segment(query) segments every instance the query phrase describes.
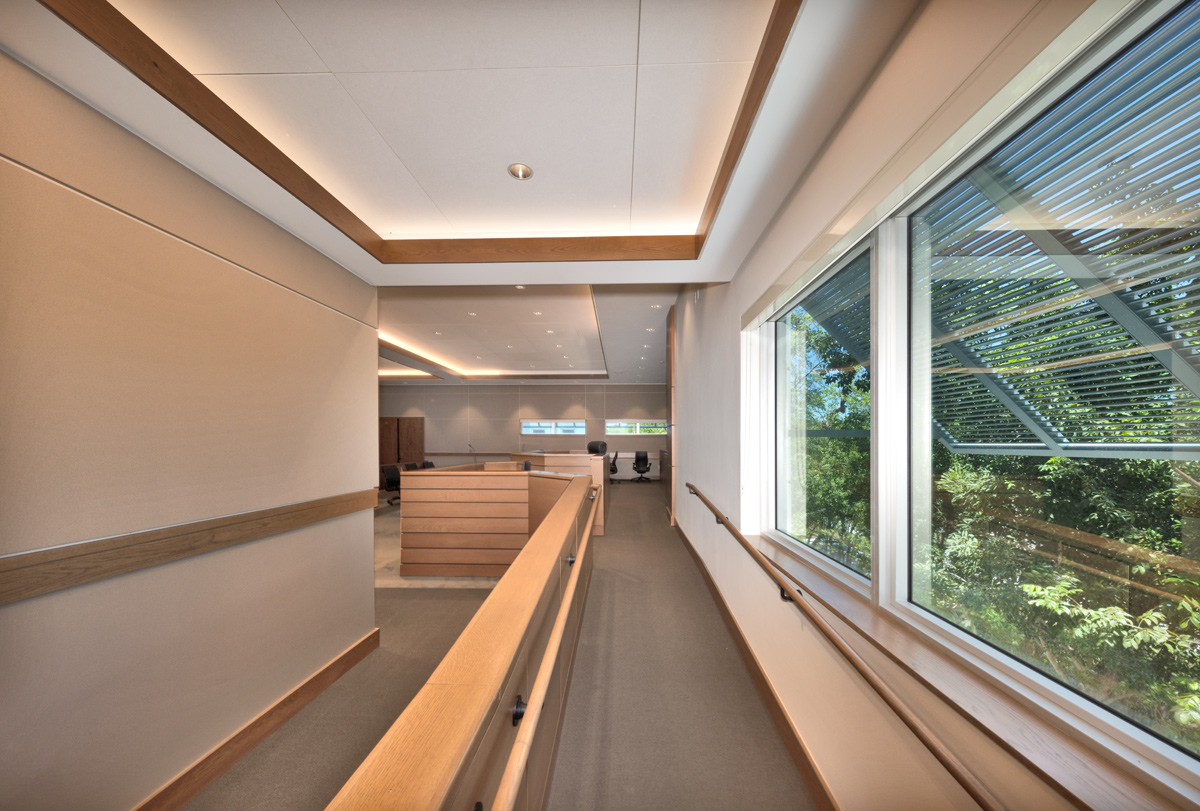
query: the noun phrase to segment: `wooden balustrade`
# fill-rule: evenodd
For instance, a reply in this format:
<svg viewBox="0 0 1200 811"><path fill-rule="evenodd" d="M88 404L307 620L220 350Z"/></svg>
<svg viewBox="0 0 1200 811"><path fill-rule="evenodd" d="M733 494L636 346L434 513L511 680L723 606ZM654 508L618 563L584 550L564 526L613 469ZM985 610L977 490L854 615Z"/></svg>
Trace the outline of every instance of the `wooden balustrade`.
<svg viewBox="0 0 1200 811"><path fill-rule="evenodd" d="M590 537L596 510L595 491L588 476L556 477L566 485L508 570L433 675L329 805L331 811L384 808L417 811L440 809L472 809L478 801L486 808L511 808L518 799L523 808L540 808L544 804L591 572ZM528 699L528 710L517 709Z"/></svg>

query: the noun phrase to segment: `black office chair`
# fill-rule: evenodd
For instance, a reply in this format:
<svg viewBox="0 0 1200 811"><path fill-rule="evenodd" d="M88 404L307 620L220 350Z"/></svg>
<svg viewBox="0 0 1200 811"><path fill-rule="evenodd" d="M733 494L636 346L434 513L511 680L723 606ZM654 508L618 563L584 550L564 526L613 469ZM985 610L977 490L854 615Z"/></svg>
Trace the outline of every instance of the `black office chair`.
<svg viewBox="0 0 1200 811"><path fill-rule="evenodd" d="M384 465L382 469L384 484L383 488L385 492L396 492L396 496L387 498L387 505L394 505L399 499L400 484L401 482L399 467L395 465Z"/></svg>
<svg viewBox="0 0 1200 811"><path fill-rule="evenodd" d="M416 463L405 463L404 466L405 471L414 471L420 469L420 466Z"/></svg>
<svg viewBox="0 0 1200 811"><path fill-rule="evenodd" d="M524 460L522 468L523 471L531 471L531 460Z"/></svg>
<svg viewBox="0 0 1200 811"><path fill-rule="evenodd" d="M435 467L435 463L429 460L425 460L422 464L422 469L429 469Z"/></svg>
<svg viewBox="0 0 1200 811"><path fill-rule="evenodd" d="M592 455L604 455L607 451L607 443L604 441L592 441L587 444L587 452Z"/></svg>
<svg viewBox="0 0 1200 811"><path fill-rule="evenodd" d="M633 471L639 474L638 478L631 480L637 482L647 482L652 481L644 475L650 470L651 464L649 460L647 451L635 451L635 456L633 464Z"/></svg>
<svg viewBox="0 0 1200 811"><path fill-rule="evenodd" d="M614 452L614 454L610 461L609 467L609 471L610 475L616 475L618 472L617 460L619 456L619 452ZM611 481L620 481L615 479Z"/></svg>

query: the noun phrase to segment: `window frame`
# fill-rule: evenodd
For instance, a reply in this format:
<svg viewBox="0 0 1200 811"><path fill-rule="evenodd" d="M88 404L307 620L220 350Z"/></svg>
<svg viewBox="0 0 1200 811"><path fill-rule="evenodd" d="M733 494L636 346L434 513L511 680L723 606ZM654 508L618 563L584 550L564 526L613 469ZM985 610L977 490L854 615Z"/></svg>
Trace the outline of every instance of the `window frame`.
<svg viewBox="0 0 1200 811"><path fill-rule="evenodd" d="M1058 731L1083 732L1083 745L1170 796L1188 796L1200 782L1200 756L1192 756L1070 688L1054 680L909 600L913 443L910 415L910 318L909 217L1004 142L1031 123L1104 64L1184 4L1178 0L1134 1L1117 13L1067 59L1048 72L990 124L968 124L979 128L949 160L936 167L931 160L908 180L892 202L873 211L789 287L786 301L751 315L743 342L745 412L754 423L742 435L760 442L743 445L744 467L751 477L743 503L753 515L747 528L799 560L798 568L809 567L824 575L832 585L813 582L814 592L832 588L865 601L900 624L917 639L1028 710L1031 723L1048 723ZM872 578L868 580L775 529L776 455L775 324L802 299L867 247L871 248L872 434ZM778 550L763 550L787 571Z"/></svg>
<svg viewBox="0 0 1200 811"><path fill-rule="evenodd" d="M541 437L552 436L586 436L586 421L578 419L559 419L555 420L543 419L522 419L520 435ZM529 424L549 424L551 428L550 432L527 432L525 426ZM557 429L560 424L581 425L585 428L582 432L571 431L567 432L561 432Z"/></svg>
<svg viewBox="0 0 1200 811"><path fill-rule="evenodd" d="M666 436L670 426L667 420L663 419L627 419L605 420L605 436ZM622 432L614 433L610 433L608 429L612 424L629 425L637 426L637 430L629 433ZM643 433L640 429L643 424L660 425L665 429L661 432L649 432Z"/></svg>

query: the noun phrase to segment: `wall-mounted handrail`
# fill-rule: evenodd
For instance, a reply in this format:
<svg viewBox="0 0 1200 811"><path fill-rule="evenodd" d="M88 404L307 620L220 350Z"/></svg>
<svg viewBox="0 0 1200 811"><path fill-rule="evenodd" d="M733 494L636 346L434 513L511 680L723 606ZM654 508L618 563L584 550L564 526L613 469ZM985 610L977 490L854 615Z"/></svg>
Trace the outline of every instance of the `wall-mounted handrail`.
<svg viewBox="0 0 1200 811"><path fill-rule="evenodd" d="M535 678L527 708L493 802L489 808L493 811L513 811L524 779L534 736L537 731L551 680L558 662L558 652L562 643L582 568L576 566L570 577L544 654ZM584 532L580 536L580 544L576 557L571 559L572 565L576 559L582 560L586 554L599 501L596 497L599 488L593 485L591 496L592 503Z"/></svg>
<svg viewBox="0 0 1200 811"><path fill-rule="evenodd" d="M833 628L771 564L763 554L744 536L716 506L691 483L684 483L689 492L698 497L730 533L779 587L784 598L793 603L801 612L826 638L924 745L980 807L986 811L1003 811L1006 807L950 750L863 658L853 650L837 630Z"/></svg>

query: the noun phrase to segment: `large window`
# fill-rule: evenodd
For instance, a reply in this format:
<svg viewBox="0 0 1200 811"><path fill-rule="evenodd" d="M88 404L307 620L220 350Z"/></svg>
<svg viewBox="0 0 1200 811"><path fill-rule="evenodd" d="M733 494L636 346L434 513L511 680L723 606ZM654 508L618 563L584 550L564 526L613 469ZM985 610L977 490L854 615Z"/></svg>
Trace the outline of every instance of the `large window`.
<svg viewBox="0 0 1200 811"><path fill-rule="evenodd" d="M870 255L863 252L789 311L776 323L777 425L776 525L779 530L868 578L871 570L870 387Z"/></svg>
<svg viewBox="0 0 1200 811"><path fill-rule="evenodd" d="M628 420L624 421L606 421L606 433L610 435L631 434L657 434L661 435L667 433L667 423L662 420Z"/></svg>
<svg viewBox="0 0 1200 811"><path fill-rule="evenodd" d="M555 420L523 420L521 424L521 431L523 435L586 435L586 425L584 421Z"/></svg>
<svg viewBox="0 0 1200 811"><path fill-rule="evenodd" d="M1154 30L914 214L910 223L913 445L911 601L1192 753L1200 752L1200 328L1200 6L1194 3Z"/></svg>

